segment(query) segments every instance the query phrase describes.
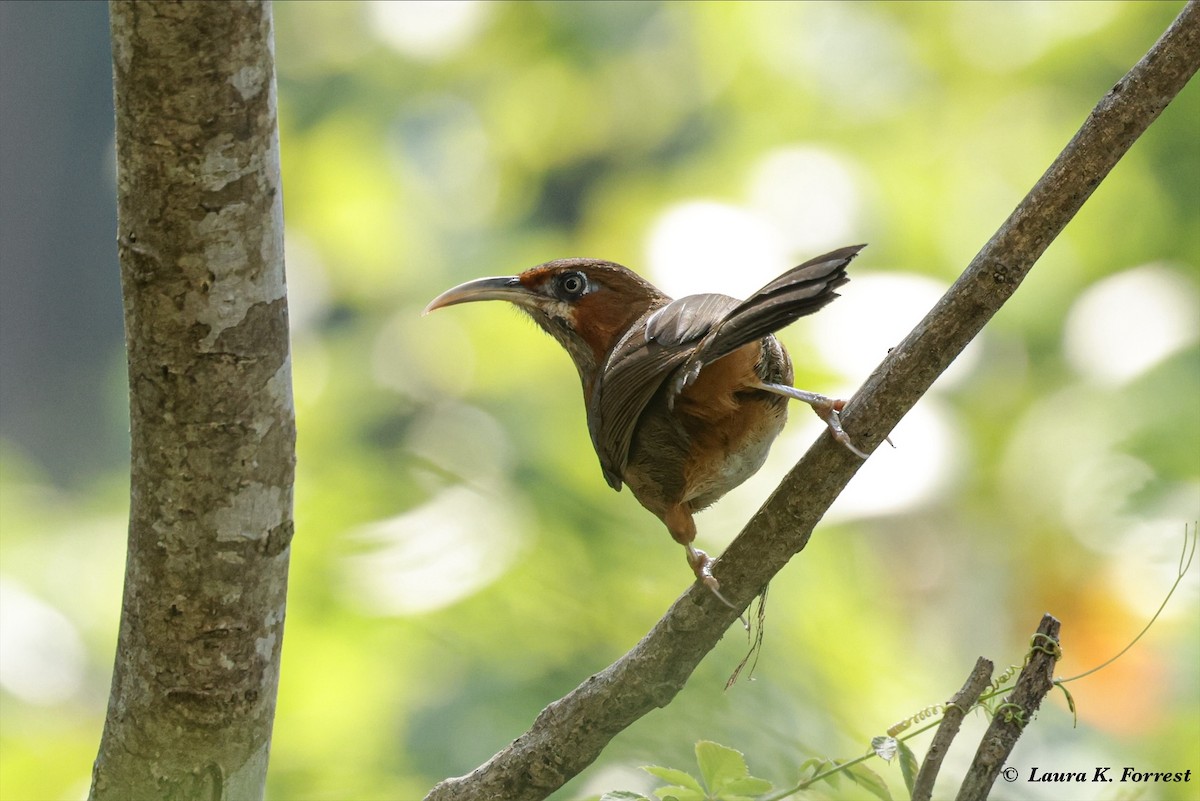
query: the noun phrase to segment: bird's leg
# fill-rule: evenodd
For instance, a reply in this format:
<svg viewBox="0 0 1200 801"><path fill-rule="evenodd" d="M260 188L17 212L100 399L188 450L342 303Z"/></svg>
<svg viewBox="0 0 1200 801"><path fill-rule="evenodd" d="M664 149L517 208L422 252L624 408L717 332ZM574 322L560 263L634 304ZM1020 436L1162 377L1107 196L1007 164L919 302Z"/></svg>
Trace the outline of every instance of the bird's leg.
<svg viewBox="0 0 1200 801"><path fill-rule="evenodd" d="M818 416L827 424L836 440L862 459L867 459L868 455L854 444L842 427L840 420L840 412L844 407L846 401L832 399L825 396L786 385L762 382L757 388L793 399L799 400L809 405Z"/></svg>
<svg viewBox="0 0 1200 801"><path fill-rule="evenodd" d="M720 591L718 580L712 575L711 568L714 561L705 551L696 548L690 543L684 543L688 562L699 581L706 586L715 597L731 609L738 610ZM738 618L744 627L749 631L749 625L745 617L739 613Z"/></svg>
<svg viewBox="0 0 1200 801"><path fill-rule="evenodd" d="M718 581L712 574L712 566L715 561L702 550L695 548L693 544L696 533L695 523L691 511L683 504L676 504L668 509L662 518L673 538L685 547L687 560L697 579L709 589L716 598L732 609L738 610L720 591ZM748 629L748 622L739 613L739 618Z"/></svg>

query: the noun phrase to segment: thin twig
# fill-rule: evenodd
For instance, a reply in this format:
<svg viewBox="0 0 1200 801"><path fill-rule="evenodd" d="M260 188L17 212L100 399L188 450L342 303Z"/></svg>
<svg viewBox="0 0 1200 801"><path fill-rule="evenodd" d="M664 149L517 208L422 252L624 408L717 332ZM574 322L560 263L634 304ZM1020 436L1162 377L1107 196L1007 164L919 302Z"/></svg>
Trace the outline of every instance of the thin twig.
<svg viewBox="0 0 1200 801"><path fill-rule="evenodd" d="M1200 523L1197 523L1190 538L1185 525L1183 545L1176 578L1157 609L1141 631L1123 648L1116 654L1098 665L1076 675L1058 680L1060 685L1076 681L1103 670L1123 656L1137 644L1156 622L1189 570L1197 551L1197 542L1200 537Z"/></svg>
<svg viewBox="0 0 1200 801"><path fill-rule="evenodd" d="M693 586L678 599L642 641L621 658L542 711L529 730L467 776L446 779L431 790L426 801L468 801L498 798L520 801L541 800L592 763L613 737L651 710L669 704L702 658L712 649L744 608L809 540L811 532L863 462L827 435L820 437L719 559L715 571L736 610L719 603L706 588ZM1116 163L1178 93L1200 66L1200 4L1191 0L1156 44L1101 100L1074 138L951 288L910 335L890 353L846 407L842 420L855 442L872 451L1013 293L1048 245L1055 239Z"/></svg>
<svg viewBox="0 0 1200 801"><path fill-rule="evenodd" d="M913 785L912 801L929 801L943 760L967 713L990 682L994 667L991 661L983 657L979 657L972 671L961 689L948 701L940 723L927 752Z"/></svg>

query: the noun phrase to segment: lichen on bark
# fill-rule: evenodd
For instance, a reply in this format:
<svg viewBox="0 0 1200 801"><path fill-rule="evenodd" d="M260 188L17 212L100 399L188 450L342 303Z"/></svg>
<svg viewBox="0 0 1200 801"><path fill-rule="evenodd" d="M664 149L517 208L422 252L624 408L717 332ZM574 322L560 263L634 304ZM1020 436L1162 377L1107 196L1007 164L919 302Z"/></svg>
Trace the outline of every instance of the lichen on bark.
<svg viewBox="0 0 1200 801"><path fill-rule="evenodd" d="M260 2L208 3L114 1L110 5L117 121L119 234L130 388L131 440L131 506L124 596L111 696L90 795L94 799L262 798L277 688L292 524L295 428L292 403L270 4Z"/></svg>

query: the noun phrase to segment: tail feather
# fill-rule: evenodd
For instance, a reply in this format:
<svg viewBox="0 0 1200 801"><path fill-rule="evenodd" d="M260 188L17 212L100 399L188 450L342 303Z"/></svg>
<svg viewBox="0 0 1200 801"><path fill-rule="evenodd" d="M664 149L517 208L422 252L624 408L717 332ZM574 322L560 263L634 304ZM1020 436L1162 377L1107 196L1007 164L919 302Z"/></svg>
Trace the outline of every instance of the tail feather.
<svg viewBox="0 0 1200 801"><path fill-rule="evenodd" d="M839 249L810 260L784 273L732 309L703 339L689 361L700 364L688 372L698 372L703 363L709 363L747 344L785 327L799 318L815 312L839 296L834 290L848 282L846 267L865 245L856 245Z"/></svg>

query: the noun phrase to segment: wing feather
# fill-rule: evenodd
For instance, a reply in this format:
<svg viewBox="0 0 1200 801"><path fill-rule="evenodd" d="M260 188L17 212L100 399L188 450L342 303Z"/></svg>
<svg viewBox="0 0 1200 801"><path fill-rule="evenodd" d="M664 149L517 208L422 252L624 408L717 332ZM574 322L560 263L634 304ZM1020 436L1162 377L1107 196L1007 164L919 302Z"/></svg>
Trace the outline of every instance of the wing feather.
<svg viewBox="0 0 1200 801"><path fill-rule="evenodd" d="M619 490L637 423L646 407L667 378L691 356L696 346L710 330L714 321L719 321L738 304L737 299L721 295L709 294L690 296L671 301L634 323L610 353L594 388L588 410L589 430L606 479L613 488Z"/></svg>
<svg viewBox="0 0 1200 801"><path fill-rule="evenodd" d="M645 324L645 340L659 343L665 346L675 346L697 341L704 336L733 309L739 305L738 299L718 294L702 294L688 296L671 302L651 314Z"/></svg>
<svg viewBox="0 0 1200 801"><path fill-rule="evenodd" d="M692 295L665 303L634 323L609 354L593 388L588 409L589 430L607 482L619 491L637 424L650 401L668 379L672 381L671 393L677 394L708 364L747 344L783 328L800 317L815 312L838 296L834 290L847 282L845 267L865 245L857 245L836 250L808 261L782 274L744 301L718 294Z"/></svg>

